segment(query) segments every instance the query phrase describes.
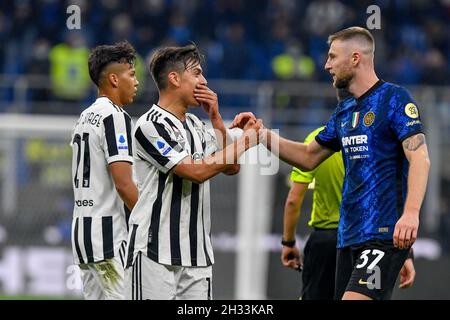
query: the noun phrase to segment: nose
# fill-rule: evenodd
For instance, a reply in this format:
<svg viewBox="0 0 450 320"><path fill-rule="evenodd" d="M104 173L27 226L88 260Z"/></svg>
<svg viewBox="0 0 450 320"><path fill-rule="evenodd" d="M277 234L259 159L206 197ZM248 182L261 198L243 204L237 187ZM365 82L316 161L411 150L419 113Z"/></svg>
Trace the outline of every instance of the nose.
<svg viewBox="0 0 450 320"><path fill-rule="evenodd" d="M201 84L207 85L208 83L208 82L204 76L202 75L200 80Z"/></svg>
<svg viewBox="0 0 450 320"><path fill-rule="evenodd" d="M331 67L331 65L328 59L327 60L324 66L324 68L325 70L330 71Z"/></svg>

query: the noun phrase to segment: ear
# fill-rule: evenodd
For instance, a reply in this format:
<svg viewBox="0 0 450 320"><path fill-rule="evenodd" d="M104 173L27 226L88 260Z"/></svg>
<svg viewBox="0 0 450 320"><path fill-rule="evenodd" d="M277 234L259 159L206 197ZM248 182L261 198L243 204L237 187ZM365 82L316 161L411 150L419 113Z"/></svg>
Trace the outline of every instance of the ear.
<svg viewBox="0 0 450 320"><path fill-rule="evenodd" d="M117 75L113 73L109 73L107 77L109 82L113 88L117 88L118 86L118 84L119 80Z"/></svg>
<svg viewBox="0 0 450 320"><path fill-rule="evenodd" d="M357 66L361 60L361 53L359 52L353 52L351 58L351 59L353 66Z"/></svg>
<svg viewBox="0 0 450 320"><path fill-rule="evenodd" d="M180 75L176 72L173 71L168 74L168 83L176 87L180 87L181 82Z"/></svg>

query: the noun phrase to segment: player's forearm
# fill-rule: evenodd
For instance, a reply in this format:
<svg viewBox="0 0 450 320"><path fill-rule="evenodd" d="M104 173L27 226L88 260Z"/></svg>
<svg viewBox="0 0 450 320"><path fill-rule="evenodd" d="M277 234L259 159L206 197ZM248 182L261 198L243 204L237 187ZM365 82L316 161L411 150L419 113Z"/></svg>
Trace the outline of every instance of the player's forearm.
<svg viewBox="0 0 450 320"><path fill-rule="evenodd" d="M213 117L209 118L216 134L219 150L221 150L226 146L232 142L232 141L231 137L227 134L227 131L222 118L220 114L219 113Z"/></svg>
<svg viewBox="0 0 450 320"><path fill-rule="evenodd" d="M211 178L219 173L224 172L230 174L239 171L239 165L237 162L239 158L245 151L249 149L252 145L247 136L244 135L233 143L228 145L226 148L202 160L195 161L190 172L190 177L194 182L201 183Z"/></svg>
<svg viewBox="0 0 450 320"><path fill-rule="evenodd" d="M302 205L305 193L307 189L307 184L302 184L294 183L294 184L289 193L285 203L284 212L284 218L283 239L288 241L295 239L296 232L296 228L300 216L300 212Z"/></svg>
<svg viewBox="0 0 450 320"><path fill-rule="evenodd" d="M296 228L300 214L300 205L291 203L287 200L285 205L284 212L284 222L283 235L283 239L288 241L293 240L295 239L296 229Z"/></svg>
<svg viewBox="0 0 450 320"><path fill-rule="evenodd" d="M221 164L232 165L237 164L238 160L244 152L248 150L252 145L257 144L249 140L252 139L256 139L256 137L250 137L244 133L244 134L234 142L226 146L224 149L217 152L213 155L205 159L205 162L210 163L216 163Z"/></svg>
<svg viewBox="0 0 450 320"><path fill-rule="evenodd" d="M418 215L423 201L426 189L428 179L428 175L430 166L430 162L426 150L419 152L422 150L417 150L411 157L409 160L408 185L408 189L404 212Z"/></svg>
<svg viewBox="0 0 450 320"><path fill-rule="evenodd" d="M116 189L118 193L122 200L131 211L134 207L138 199L138 190L136 186L133 181L129 181L129 182L116 185Z"/></svg>
<svg viewBox="0 0 450 320"><path fill-rule="evenodd" d="M310 171L314 169L316 165L313 160L308 151L308 145L283 138L278 135L272 131L268 130L264 130L264 131L261 135L262 137L261 142L273 153L278 156L281 160L298 168L305 171Z"/></svg>

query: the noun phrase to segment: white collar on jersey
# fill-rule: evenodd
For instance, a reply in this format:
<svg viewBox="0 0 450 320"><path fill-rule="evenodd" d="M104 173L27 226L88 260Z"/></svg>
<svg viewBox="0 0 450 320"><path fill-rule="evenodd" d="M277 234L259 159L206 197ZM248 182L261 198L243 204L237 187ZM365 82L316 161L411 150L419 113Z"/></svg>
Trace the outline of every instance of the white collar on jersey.
<svg viewBox="0 0 450 320"><path fill-rule="evenodd" d="M183 126L183 122L175 115L171 112L165 109L157 104L153 104L152 108L150 108L150 110L154 108L155 109L158 111L160 111L166 116L173 121L175 121L179 123L179 125ZM186 119L187 117L187 112L186 114Z"/></svg>

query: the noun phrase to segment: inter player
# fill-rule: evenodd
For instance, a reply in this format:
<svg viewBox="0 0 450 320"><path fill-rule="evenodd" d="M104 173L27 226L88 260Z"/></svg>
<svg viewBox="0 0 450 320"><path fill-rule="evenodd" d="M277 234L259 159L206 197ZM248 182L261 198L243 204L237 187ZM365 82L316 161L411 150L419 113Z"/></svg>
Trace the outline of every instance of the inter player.
<svg viewBox="0 0 450 320"><path fill-rule="evenodd" d="M344 169L341 151L327 159L312 171L305 172L294 167L291 176L292 185L286 201L284 213L284 227L282 245L283 245L281 259L284 266L289 268L302 270L302 283L301 300L330 300L334 298L335 284L336 254L337 238L337 228L339 220L339 209L342 197L342 188L344 176ZM311 219L308 224L315 229L310 235L304 249L304 253L302 258L299 250L296 246L295 234L304 197L310 183L314 183L313 204ZM408 288L413 285L416 274L413 261L412 246L411 251L400 272L399 288ZM309 134L304 143L310 143L324 127L320 127Z"/></svg>
<svg viewBox="0 0 450 320"><path fill-rule="evenodd" d="M330 47L325 68L333 76L333 83L336 88L347 88L355 98L354 103L337 108L323 131L309 144L298 143L280 137L266 129L260 131L263 143L273 151L277 151L281 159L304 170L312 170L334 152L342 150L345 169L345 175L338 233L338 248L335 299L389 299L397 277L408 255L409 249L416 239L419 223L419 213L426 189L430 162L418 108L408 92L402 87L380 80L374 71L374 40L369 31L358 26L339 31L328 38ZM236 116L232 126L243 126L248 119L255 119L249 112Z"/></svg>
<svg viewBox="0 0 450 320"><path fill-rule="evenodd" d="M226 130L219 111L217 95L209 89L201 66L202 56L194 44L183 47L169 47L161 48L154 53L150 62L150 71L159 90L159 101L151 106L149 111L138 119L133 138L136 149L134 153L140 198L131 214L129 223L130 229L127 248L126 298L136 300L155 299L159 300L174 299L212 299L212 265L214 261L211 239L210 198L209 179L219 173L236 174L239 170L238 158L247 149L256 144L256 131L247 129L258 129L261 124L260 120L247 123L242 137L233 143L227 144ZM218 135L210 133L203 122L193 114L188 113L189 106L200 106L204 109ZM255 140L247 140L252 133Z"/></svg>
<svg viewBox="0 0 450 320"><path fill-rule="evenodd" d="M98 88L98 98L91 106L82 112L78 121L73 130L71 144L73 152L72 165L73 187L75 201L72 226L72 245L75 263L80 267L85 299L123 299L124 254L127 231L124 204L131 210L138 199L138 190L132 179L132 162L131 117L123 110L124 106L130 104L136 94L138 83L134 70L135 50L128 42L121 42L114 45L104 45L94 48L90 55L88 63L90 77Z"/></svg>

